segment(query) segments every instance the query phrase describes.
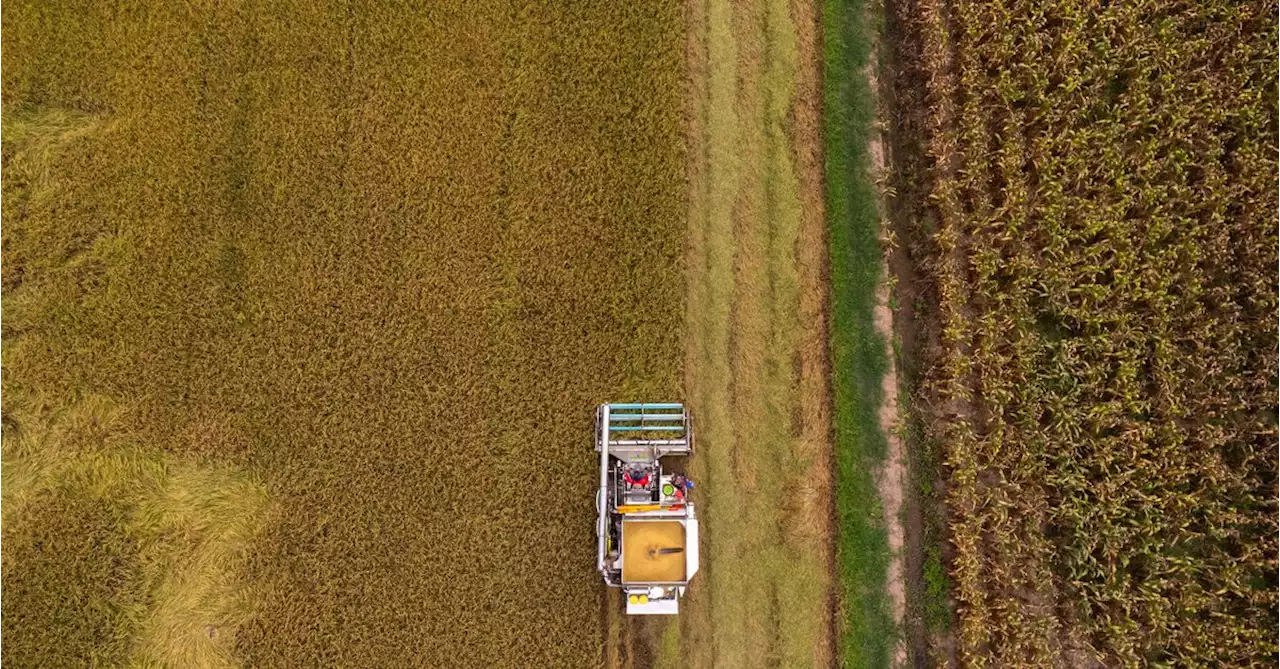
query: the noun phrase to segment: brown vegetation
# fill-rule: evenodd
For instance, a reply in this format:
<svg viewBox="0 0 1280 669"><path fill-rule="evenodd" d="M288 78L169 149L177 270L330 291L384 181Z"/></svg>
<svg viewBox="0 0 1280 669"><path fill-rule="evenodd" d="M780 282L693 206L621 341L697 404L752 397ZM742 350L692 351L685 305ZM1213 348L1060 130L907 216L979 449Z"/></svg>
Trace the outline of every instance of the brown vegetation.
<svg viewBox="0 0 1280 669"><path fill-rule="evenodd" d="M1274 3L1129 3L1082 7L1073 3L924 1L900 4L907 43L922 45L899 78L899 102L917 101L924 119L906 124L922 134L928 210L915 220L913 250L929 278L937 325L924 401L932 420L930 436L945 447L960 657L965 663L1001 666L1164 663L1233 666L1273 663L1276 651L1276 377L1276 8ZM907 89L921 83L923 100Z"/></svg>

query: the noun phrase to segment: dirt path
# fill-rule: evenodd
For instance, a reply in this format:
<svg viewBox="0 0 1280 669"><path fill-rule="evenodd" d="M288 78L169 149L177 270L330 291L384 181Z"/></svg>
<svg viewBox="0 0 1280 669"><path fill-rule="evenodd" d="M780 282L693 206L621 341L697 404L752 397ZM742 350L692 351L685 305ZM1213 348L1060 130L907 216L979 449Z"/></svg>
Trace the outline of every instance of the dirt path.
<svg viewBox="0 0 1280 669"><path fill-rule="evenodd" d="M891 555L886 581L886 589L892 605L892 615L895 626L902 629L906 609L905 532L903 516L908 478L906 457L903 442L899 435L900 418L897 394L899 381L893 348L894 334L894 315L891 305L891 291L888 284L882 282L876 291L875 326L877 332L883 336L886 343L888 367L882 382L883 401L879 411L880 426L886 438L887 450L882 469L876 474L876 483L883 507L886 534ZM893 666L905 666L907 659L907 644L901 639L894 651ZM877 149L871 152L877 158L876 173L883 171L883 153ZM886 261L881 261L885 264L884 275L889 276Z"/></svg>
<svg viewBox="0 0 1280 669"><path fill-rule="evenodd" d="M889 250L881 258L880 282L876 289L876 304L874 312L874 327L885 343L887 366L882 381L882 402L879 412L880 428L885 437L887 448L882 468L875 477L884 515L884 521L890 554L890 561L885 585L892 607L892 618L896 628L903 630L906 610L906 549L904 515L908 482L907 461L903 440L900 436L901 417L898 400L899 379L897 370L898 362L894 347L895 335L892 280L894 276L889 266ZM871 136L868 149L881 219L885 222L888 210L887 199L893 195L886 189L888 170L884 141L877 130ZM881 98L879 77L874 64L881 62L878 56L880 43L878 38L873 41L872 58L864 70L873 95L877 98L875 128L887 128L886 107L878 102ZM908 660L908 639L904 636L898 641L893 654L893 667L905 667Z"/></svg>
<svg viewBox="0 0 1280 669"><path fill-rule="evenodd" d="M881 199L887 223L897 239L889 258L898 306L894 315L894 331L898 344L900 387L909 391L922 381L924 361L931 347L936 349L940 328L936 314L924 306L936 299L919 266L928 259L932 246L921 237L922 221L929 220L927 185L919 177L930 169L926 153L932 125L927 114L926 83L938 74L924 67L925 29L940 30L937 20L929 24L919 19L923 4L936 8L936 3L913 0L888 0L883 13L889 42L877 45L884 66L878 115L885 130L887 171L879 181L889 184L895 197ZM947 621L955 614L942 573L950 554L945 537L946 524L944 503L948 483L940 467L938 447L924 437L921 424L906 434L909 464L904 513L906 533L903 560L906 576L907 610L902 634L914 666L956 666L955 639ZM907 407L902 411L904 418L925 408Z"/></svg>

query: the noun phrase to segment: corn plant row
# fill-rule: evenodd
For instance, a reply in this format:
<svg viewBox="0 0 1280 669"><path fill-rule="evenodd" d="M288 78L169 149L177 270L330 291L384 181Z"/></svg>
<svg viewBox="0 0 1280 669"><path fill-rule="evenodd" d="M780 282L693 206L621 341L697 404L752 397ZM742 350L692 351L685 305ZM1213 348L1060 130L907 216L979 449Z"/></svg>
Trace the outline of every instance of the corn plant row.
<svg viewBox="0 0 1280 669"><path fill-rule="evenodd" d="M960 653L967 664L1006 666L1157 663L1235 665L1263 663L1276 653L1276 443L1275 144L1276 9L1273 2L1137 3L1083 7L1071 2L927 0L917 5L926 91L932 256L926 266L938 298L940 347L927 381L933 436L945 445Z"/></svg>

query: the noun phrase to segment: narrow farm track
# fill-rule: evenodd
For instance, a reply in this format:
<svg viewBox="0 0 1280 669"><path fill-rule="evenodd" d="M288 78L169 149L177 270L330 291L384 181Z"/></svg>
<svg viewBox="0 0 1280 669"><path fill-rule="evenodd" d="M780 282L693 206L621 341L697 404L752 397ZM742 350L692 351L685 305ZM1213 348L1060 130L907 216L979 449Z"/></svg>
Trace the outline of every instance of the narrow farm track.
<svg viewBox="0 0 1280 669"><path fill-rule="evenodd" d="M908 477L908 460L900 430L903 418L898 399L899 384L898 365L894 349L895 325L894 296L888 280L891 274L887 255L882 257L878 276L882 277L875 289L874 327L884 346L885 371L881 383L881 404L878 412L879 428L885 439L886 448L884 461L875 474L889 554L885 591L891 605L891 619L895 628L902 629L906 612L906 528L904 522ZM878 216L883 222L888 208L886 200L891 197L883 185L887 183L888 169L883 139L878 132L873 132L868 148L872 178L877 185ZM873 44L871 61L863 68L872 93L878 101L879 87L876 73L880 40L876 39ZM894 646L892 667L906 667L910 651L906 638L899 638ZM886 127L889 121L885 116L885 106L877 104L877 127ZM866 12L879 11L878 7Z"/></svg>

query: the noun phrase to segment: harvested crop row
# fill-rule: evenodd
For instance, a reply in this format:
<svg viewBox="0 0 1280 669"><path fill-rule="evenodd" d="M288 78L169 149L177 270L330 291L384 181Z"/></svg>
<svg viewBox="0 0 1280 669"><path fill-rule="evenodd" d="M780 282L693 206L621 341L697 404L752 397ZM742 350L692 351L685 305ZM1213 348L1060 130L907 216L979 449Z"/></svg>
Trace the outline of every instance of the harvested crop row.
<svg viewBox="0 0 1280 669"><path fill-rule="evenodd" d="M913 5L924 47L919 63L926 107L929 207L920 229L937 303L937 347L927 390L934 437L946 446L961 657L966 663L1002 666L1174 663L1238 666L1264 662L1276 653L1275 408L1277 403L1276 316L1276 8L1274 3L1128 3L1085 8L1073 3L926 0Z"/></svg>
<svg viewBox="0 0 1280 669"><path fill-rule="evenodd" d="M649 641L654 667L705 667L822 666L831 662L829 487L831 478L824 310L826 265L822 222L817 24L818 7L814 2L781 0L688 3L689 38L688 157L689 190L685 382L688 400L697 410L698 447L688 469L699 484L696 498L702 517L702 565L676 619L630 621L631 633ZM648 657L636 653L625 666L646 666Z"/></svg>
<svg viewBox="0 0 1280 669"><path fill-rule="evenodd" d="M242 570L253 615L227 642L232 659L247 666L590 666L599 659L601 588L593 568L590 412L603 399L678 397L683 306L684 158L681 150L682 4L671 2L572 4L457 2L414 8L375 2L221 2L176 5L5 3L4 366L6 472L12 429L35 426L33 415L98 395L121 409L114 439L170 459L235 467L262 480L273 509ZM18 623L60 592L31 586L34 596L4 599L5 653L34 648L51 632ZM139 615L85 619L127 640ZM32 530L33 518L20 517L4 527L6 541ZM6 577L29 552L5 553ZM85 581L98 571L77 562L59 568L83 571ZM10 142L13 127L27 130L28 142Z"/></svg>

